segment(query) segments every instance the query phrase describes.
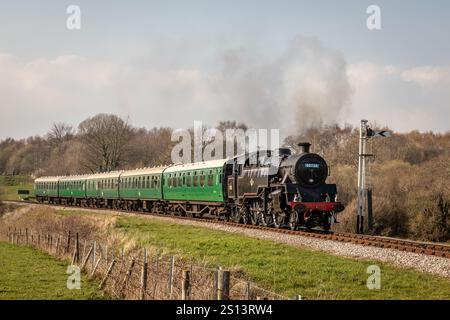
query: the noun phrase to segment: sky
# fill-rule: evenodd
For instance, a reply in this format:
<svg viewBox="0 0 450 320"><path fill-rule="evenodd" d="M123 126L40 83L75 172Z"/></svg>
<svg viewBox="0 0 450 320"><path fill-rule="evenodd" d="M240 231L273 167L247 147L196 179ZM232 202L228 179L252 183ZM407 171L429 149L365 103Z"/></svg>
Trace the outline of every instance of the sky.
<svg viewBox="0 0 450 320"><path fill-rule="evenodd" d="M450 2L445 0L423 1L374 1L357 0L335 1L271 1L257 0L200 1L124 1L0 0L0 139L8 137L20 138L46 133L54 122L66 122L76 127L82 120L102 112L118 114L135 126L189 128L196 120L212 126L221 120L236 120L257 128L279 128L286 134L296 133L309 126L336 123L357 125L362 117L400 132L413 130L443 132L450 131ZM67 28L67 7L76 4L81 10L81 29L72 31ZM368 30L366 23L369 15L366 11L371 4L380 7L381 30Z"/></svg>

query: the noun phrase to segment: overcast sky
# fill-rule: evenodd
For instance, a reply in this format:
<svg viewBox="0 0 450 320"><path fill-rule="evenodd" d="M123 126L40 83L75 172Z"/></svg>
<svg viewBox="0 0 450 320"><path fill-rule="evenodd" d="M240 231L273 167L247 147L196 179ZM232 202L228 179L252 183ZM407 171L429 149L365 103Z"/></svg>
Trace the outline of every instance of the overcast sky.
<svg viewBox="0 0 450 320"><path fill-rule="evenodd" d="M444 132L450 129L450 1L366 1L362 0L332 1L242 1L124 1L0 0L0 139L7 137L24 137L47 132L53 122L66 122L75 126L84 119L100 112L114 113L129 118L132 125L145 127L168 126L176 128L192 126L195 119L212 125L223 119L235 119L260 128L280 128L292 134L306 126L331 122L358 124L359 119L365 118L398 131L420 130ZM66 28L67 8L71 3L81 7L81 30L70 30ZM381 30L370 30L366 27L367 7L376 3L381 9Z"/></svg>

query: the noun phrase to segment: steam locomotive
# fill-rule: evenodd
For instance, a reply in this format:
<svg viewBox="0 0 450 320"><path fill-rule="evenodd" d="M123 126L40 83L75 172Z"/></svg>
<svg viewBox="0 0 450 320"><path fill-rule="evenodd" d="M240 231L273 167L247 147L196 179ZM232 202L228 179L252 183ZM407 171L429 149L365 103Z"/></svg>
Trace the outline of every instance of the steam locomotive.
<svg viewBox="0 0 450 320"><path fill-rule="evenodd" d="M336 214L344 209L343 205L336 201L337 195L336 184L325 184L329 172L327 164L321 156L309 152L310 143L301 143L302 151L294 156L290 149L262 150L228 159L214 160L194 163L100 173L90 175L55 177L43 177L35 180L36 200L40 202L86 207L119 209L194 217L212 217L225 220L231 220L237 223L271 226L278 228L286 227L292 229L304 228L309 229L318 227L328 232Z"/></svg>
<svg viewBox="0 0 450 320"><path fill-rule="evenodd" d="M237 164L239 159L235 158L229 164L231 169L227 175L228 185L228 206L232 219L236 222L259 224L278 228L286 226L294 230L301 226L307 229L320 227L327 232L330 228L332 219L336 220L336 214L344 209L343 205L337 201L337 190L335 184L326 184L325 182L329 173L327 164L323 158L316 154L309 152L310 143L301 143L302 150L300 154L292 155L290 149L284 148L276 150L277 155L270 151L265 152L269 161L264 162L264 158L259 154L255 155L261 160L256 162L250 162L252 154L242 165Z"/></svg>

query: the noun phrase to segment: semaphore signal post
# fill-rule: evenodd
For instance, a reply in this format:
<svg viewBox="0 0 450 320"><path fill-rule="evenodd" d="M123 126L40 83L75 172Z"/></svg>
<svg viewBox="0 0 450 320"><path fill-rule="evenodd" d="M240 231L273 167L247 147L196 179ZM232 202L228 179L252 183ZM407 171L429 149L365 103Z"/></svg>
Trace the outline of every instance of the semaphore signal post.
<svg viewBox="0 0 450 320"><path fill-rule="evenodd" d="M368 124L368 120L363 119L360 123L359 154L358 152L358 191L357 214L357 219L356 232L361 234L364 233L364 218L366 215L366 207L367 209L367 213L369 226L369 230L372 225L372 190L368 190L366 187L366 168L367 158L373 156L373 154L367 154L367 143L370 138L375 137L388 137L392 135L392 131L382 130L372 130Z"/></svg>

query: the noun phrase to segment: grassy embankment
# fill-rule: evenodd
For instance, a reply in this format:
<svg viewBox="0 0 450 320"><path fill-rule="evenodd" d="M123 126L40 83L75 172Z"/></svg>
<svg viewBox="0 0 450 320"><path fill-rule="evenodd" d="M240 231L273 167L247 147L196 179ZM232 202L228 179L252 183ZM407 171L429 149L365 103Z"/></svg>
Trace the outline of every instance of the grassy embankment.
<svg viewBox="0 0 450 320"><path fill-rule="evenodd" d="M0 176L0 200L21 200L17 193L18 189L29 190L30 192L30 196L34 196L34 189L33 180L28 176Z"/></svg>
<svg viewBox="0 0 450 320"><path fill-rule="evenodd" d="M140 246L150 245L163 247L166 251L180 253L185 256L192 256L199 259L207 259L211 264L236 268L243 271L254 281L278 293L291 297L297 294L309 299L450 299L450 279L438 277L412 270L398 268L381 262L344 258L310 250L210 229L176 224L144 217L130 217L118 216L110 232L121 234L126 240L135 242ZM381 290L369 290L366 285L368 276L367 269L371 265L378 265L381 269ZM58 211L65 215L86 215L87 211ZM100 216L109 214L101 213L91 213Z"/></svg>
<svg viewBox="0 0 450 320"><path fill-rule="evenodd" d="M67 281L69 274L66 273L68 263L52 257L46 253L36 250L30 247L12 245L4 242L0 242L0 299L16 300L17 299L44 299L48 300L63 299L102 299L102 295L94 283L89 281L83 274L81 278L81 289L68 290L67 285Z"/></svg>

